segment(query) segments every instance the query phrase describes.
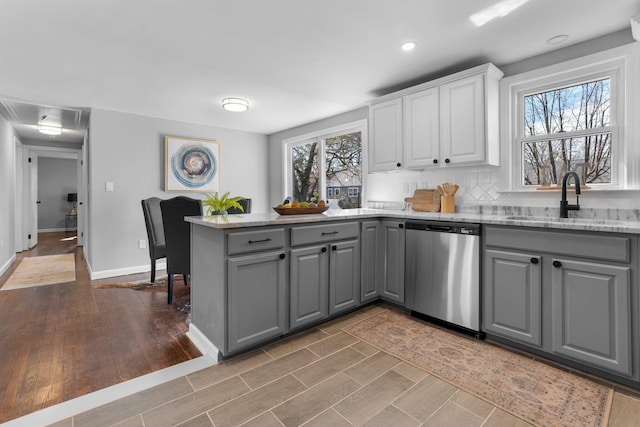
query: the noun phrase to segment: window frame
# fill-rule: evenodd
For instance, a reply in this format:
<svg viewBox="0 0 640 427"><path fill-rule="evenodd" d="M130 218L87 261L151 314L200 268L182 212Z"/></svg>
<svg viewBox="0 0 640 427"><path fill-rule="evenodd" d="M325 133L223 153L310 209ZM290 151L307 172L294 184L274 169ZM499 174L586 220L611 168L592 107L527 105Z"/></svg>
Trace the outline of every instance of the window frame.
<svg viewBox="0 0 640 427"><path fill-rule="evenodd" d="M325 140L331 138L341 135L354 132L361 132L361 144L362 194L366 194L365 191L367 172L368 144L367 120L364 119L337 126L323 129L298 136L285 139L282 141L284 165L283 166L282 199L293 194L291 162L292 162L290 147L318 142L318 152L320 163L320 180L319 191L321 199L327 199L327 191L325 171ZM363 196L362 201L362 207L366 206L366 201ZM337 204L333 203L331 208L339 208Z"/></svg>
<svg viewBox="0 0 640 427"><path fill-rule="evenodd" d="M505 78L501 83L501 98L502 140L508 144L508 191L525 192L535 191L538 185L523 185L523 142L545 139L544 136L524 137L524 96L604 78L610 78L610 99L611 119L610 126L601 128L591 133L603 133L608 131L612 132L611 155L611 183L602 184L590 183L591 189L610 190L627 188L631 179L629 167L625 162L631 151L635 151L629 144L624 120L634 108L627 100L638 89L626 79L626 74L633 75L628 69L635 56L625 47L587 56L562 63ZM590 129L563 133L566 137L590 134Z"/></svg>

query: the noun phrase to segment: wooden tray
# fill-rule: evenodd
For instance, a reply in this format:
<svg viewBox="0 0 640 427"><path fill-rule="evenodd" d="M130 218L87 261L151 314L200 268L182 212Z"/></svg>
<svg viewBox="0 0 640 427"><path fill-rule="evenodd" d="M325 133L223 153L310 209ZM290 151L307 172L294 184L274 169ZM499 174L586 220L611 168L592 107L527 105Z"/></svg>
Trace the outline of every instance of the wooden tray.
<svg viewBox="0 0 640 427"><path fill-rule="evenodd" d="M274 211L281 215L297 215L314 214L318 214L324 212L329 209L329 205L324 207L306 208L283 208L273 207Z"/></svg>
<svg viewBox="0 0 640 427"><path fill-rule="evenodd" d="M413 211L434 212L440 212L440 195L438 191L434 189L425 189L423 190L416 190L413 197L409 197L405 198L405 201L411 203L411 207Z"/></svg>

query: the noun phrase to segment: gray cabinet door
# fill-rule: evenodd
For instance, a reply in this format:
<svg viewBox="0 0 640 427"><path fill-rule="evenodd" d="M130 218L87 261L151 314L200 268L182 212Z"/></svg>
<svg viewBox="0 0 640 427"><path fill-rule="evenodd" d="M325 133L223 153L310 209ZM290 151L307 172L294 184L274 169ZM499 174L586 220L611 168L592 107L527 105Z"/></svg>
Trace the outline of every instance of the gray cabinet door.
<svg viewBox="0 0 640 427"><path fill-rule="evenodd" d="M286 331L286 260L283 253L278 251L228 258L228 351L231 352L252 346L281 335Z"/></svg>
<svg viewBox="0 0 640 427"><path fill-rule="evenodd" d="M541 272L541 256L517 252L511 252L488 249L485 252L485 262L483 298L483 322L485 331L493 333L539 347L542 345L542 334L541 315L542 311Z"/></svg>
<svg viewBox="0 0 640 427"><path fill-rule="evenodd" d="M361 291L360 298L363 303L378 297L380 293L380 283L382 275L382 264L380 263L382 247L380 243L381 239L381 224L379 220L373 221L366 221L362 223L361 238Z"/></svg>
<svg viewBox="0 0 640 427"><path fill-rule="evenodd" d="M348 241L340 242L330 244L329 277L329 314L331 315L358 306L360 301L360 266L359 243L358 239Z"/></svg>
<svg viewBox="0 0 640 427"><path fill-rule="evenodd" d="M405 284L404 280L405 264L405 235L404 222L396 221L381 221L383 239L382 243L383 251L382 253L383 257L381 264L384 270L382 276L382 288L381 297L388 300L404 304L405 298Z"/></svg>
<svg viewBox="0 0 640 427"><path fill-rule="evenodd" d="M326 245L320 245L290 250L290 328L296 328L322 319L328 316L328 295L329 291L328 278L328 254Z"/></svg>
<svg viewBox="0 0 640 427"><path fill-rule="evenodd" d="M631 352L631 310L630 267L619 266L554 258L552 264L552 352L592 365L629 376L632 374Z"/></svg>

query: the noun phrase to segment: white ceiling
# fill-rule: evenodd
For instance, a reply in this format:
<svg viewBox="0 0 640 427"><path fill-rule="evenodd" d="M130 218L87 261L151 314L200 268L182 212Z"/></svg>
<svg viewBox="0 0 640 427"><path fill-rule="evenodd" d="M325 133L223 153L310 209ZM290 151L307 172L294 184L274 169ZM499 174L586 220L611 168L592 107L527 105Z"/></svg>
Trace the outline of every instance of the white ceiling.
<svg viewBox="0 0 640 427"><path fill-rule="evenodd" d="M42 105L58 105L77 109L98 108L269 134L360 107L376 96L446 70L460 69L486 62L504 65L630 27L630 17L640 14L640 0L530 0L509 14L476 28L468 17L497 2L486 0L134 0L89 1L85 0L2 0L0 19L0 39L5 41L0 52L0 97ZM245 114L223 111L219 101L228 96L247 98L252 106ZM571 36L567 42L554 46L546 44L546 40L561 33ZM400 51L400 42L412 39L419 44L413 52Z"/></svg>

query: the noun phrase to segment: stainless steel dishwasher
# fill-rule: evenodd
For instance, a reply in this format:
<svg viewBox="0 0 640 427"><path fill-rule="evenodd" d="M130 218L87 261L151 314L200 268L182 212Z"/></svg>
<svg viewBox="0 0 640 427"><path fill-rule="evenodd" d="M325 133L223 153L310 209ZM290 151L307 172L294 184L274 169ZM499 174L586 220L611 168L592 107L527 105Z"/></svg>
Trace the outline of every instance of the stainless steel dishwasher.
<svg viewBox="0 0 640 427"><path fill-rule="evenodd" d="M481 228L480 224L473 224L437 221L408 221L406 225L406 306L413 311L476 333L476 337L481 337L480 330L480 242Z"/></svg>

